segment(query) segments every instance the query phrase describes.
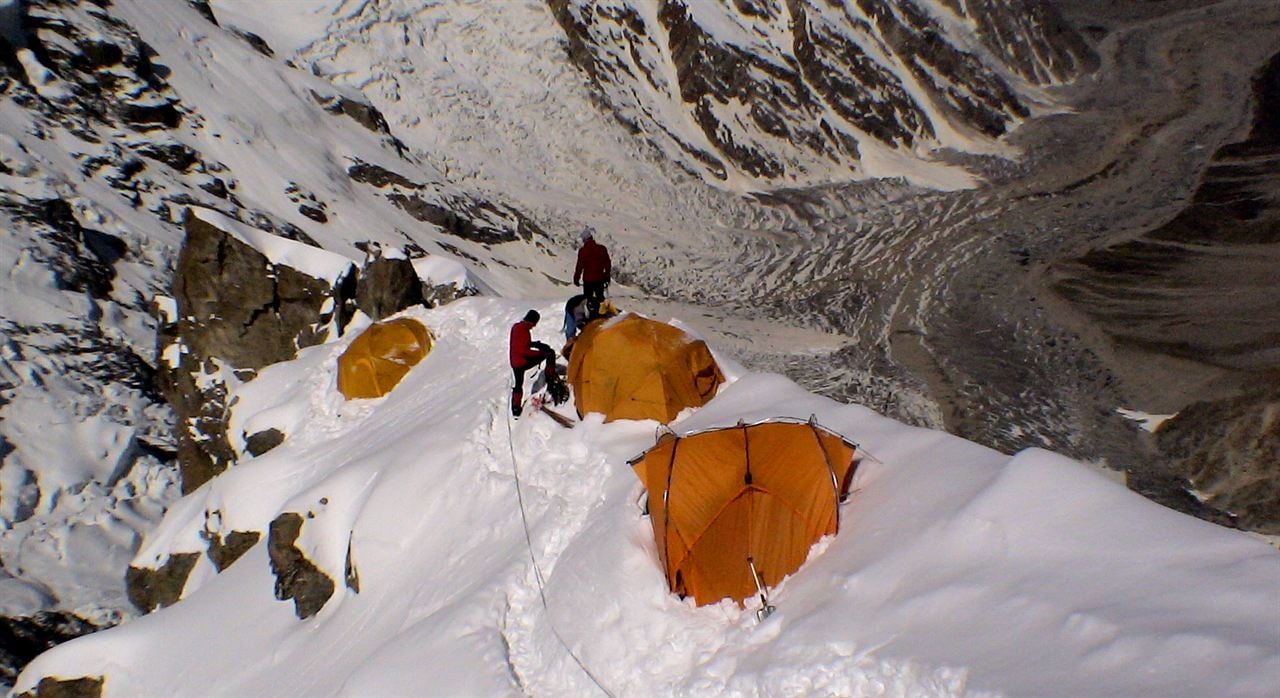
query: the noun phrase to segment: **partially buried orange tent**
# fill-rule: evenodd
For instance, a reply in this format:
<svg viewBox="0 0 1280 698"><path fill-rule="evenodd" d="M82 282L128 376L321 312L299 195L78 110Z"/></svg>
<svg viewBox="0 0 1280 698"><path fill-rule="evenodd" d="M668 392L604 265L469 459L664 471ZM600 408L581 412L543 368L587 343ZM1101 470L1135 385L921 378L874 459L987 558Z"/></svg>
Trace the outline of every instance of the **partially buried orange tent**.
<svg viewBox="0 0 1280 698"><path fill-rule="evenodd" d="M711 399L725 379L705 343L675 327L637 315L628 313L618 317L590 322L575 341L570 358L567 377L574 389L575 405L580 416L590 412L603 413L606 422L621 419L652 419L666 424L686 407L699 407Z"/></svg>
<svg viewBox="0 0 1280 698"><path fill-rule="evenodd" d="M373 324L352 342L338 360L338 388L347 399L380 397L391 391L411 368L422 360L432 349L432 337L424 324L409 318L399 318Z"/></svg>
<svg viewBox="0 0 1280 698"><path fill-rule="evenodd" d="M692 595L699 607L728 597L740 603L757 592L752 565L766 588L775 585L802 565L812 544L825 535L838 532L840 501L846 496L854 469L854 444L811 422L777 421L712 430L684 436L664 435L654 447L631 462L646 489L657 549L671 591L683 597Z"/></svg>

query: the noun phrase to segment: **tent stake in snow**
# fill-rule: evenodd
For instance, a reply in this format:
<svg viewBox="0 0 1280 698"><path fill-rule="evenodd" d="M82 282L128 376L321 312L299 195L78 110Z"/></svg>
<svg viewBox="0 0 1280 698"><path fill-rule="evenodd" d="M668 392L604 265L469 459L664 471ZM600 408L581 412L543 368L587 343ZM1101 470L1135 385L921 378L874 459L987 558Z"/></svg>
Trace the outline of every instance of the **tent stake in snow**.
<svg viewBox="0 0 1280 698"><path fill-rule="evenodd" d="M763 606L756 612L758 622L762 622L770 616L777 608L768 603L767 594L757 571L752 557L748 557L747 561L757 588Z"/></svg>

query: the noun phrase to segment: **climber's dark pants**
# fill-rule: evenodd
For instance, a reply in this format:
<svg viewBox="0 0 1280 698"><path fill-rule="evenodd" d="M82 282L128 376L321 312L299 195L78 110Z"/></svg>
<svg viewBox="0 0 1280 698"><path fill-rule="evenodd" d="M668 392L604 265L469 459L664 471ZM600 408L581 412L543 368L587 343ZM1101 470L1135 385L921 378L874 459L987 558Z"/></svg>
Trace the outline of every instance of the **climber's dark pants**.
<svg viewBox="0 0 1280 698"><path fill-rule="evenodd" d="M518 404L523 396L523 387L526 373L540 364L545 364L545 373L548 380L554 380L555 351L549 346L540 342L532 342L529 347L539 350L542 358L529 360L524 366L512 367L514 379L513 396L513 404Z"/></svg>
<svg viewBox="0 0 1280 698"><path fill-rule="evenodd" d="M588 308L590 317L597 317L599 308L605 297L605 290L609 281L598 281L588 282L584 281L582 286L584 295L587 297Z"/></svg>

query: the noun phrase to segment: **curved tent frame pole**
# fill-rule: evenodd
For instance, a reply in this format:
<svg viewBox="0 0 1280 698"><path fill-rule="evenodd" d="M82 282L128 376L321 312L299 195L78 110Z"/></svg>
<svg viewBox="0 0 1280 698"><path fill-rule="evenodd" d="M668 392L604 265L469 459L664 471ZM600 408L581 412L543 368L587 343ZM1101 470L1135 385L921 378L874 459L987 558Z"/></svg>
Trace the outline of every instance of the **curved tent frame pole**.
<svg viewBox="0 0 1280 698"><path fill-rule="evenodd" d="M669 589L673 584L670 567L669 544L671 535L669 498L674 471L675 456L681 439L677 438L672 441L672 449L668 467L668 473L666 485L663 494L663 534L663 564L667 569Z"/></svg>
<svg viewBox="0 0 1280 698"><path fill-rule="evenodd" d="M833 499L836 516L837 526L839 525L840 519L840 490L838 480L828 454L822 442L821 435L818 431L819 428L816 422L816 415L811 413L808 424L815 439L816 444L823 456L830 478L833 490Z"/></svg>

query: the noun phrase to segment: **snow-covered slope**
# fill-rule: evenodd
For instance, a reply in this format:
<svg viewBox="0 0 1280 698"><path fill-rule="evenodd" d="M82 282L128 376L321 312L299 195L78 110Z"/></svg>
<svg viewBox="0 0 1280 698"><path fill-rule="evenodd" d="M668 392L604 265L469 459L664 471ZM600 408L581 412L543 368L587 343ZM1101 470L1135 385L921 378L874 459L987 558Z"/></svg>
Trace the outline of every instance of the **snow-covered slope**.
<svg viewBox="0 0 1280 698"><path fill-rule="evenodd" d="M128 614L121 569L179 489L173 472L175 419L154 388L155 333L164 314L185 208L206 208L277 261L286 241L322 247L330 261L360 263L371 246L410 256L425 278L511 297L565 294L572 231L592 222L615 251L620 294L646 310L678 308L726 349L791 370L824 389L924 423L943 424L949 381L978 393L966 418L984 421L973 437L1015 449L1034 442L1098 453L1056 386L1091 392L1112 377L1076 369L1077 350L1024 315L1007 318L1017 332L980 333L1023 300L1017 265L1046 253L1030 241L1043 231L1054 243L1113 224L1126 208L1093 205L1092 175L1045 213L1082 175L1066 153L1098 150L1099 187L1151 218L1168 202L1201 139L1214 139L1232 80L1251 52L1190 61L1182 46L1199 44L1199 13L1218 36L1270 37L1267 0L1224 4L1111 36L1105 98L1082 123L1049 118L1033 168L980 156L1013 152L998 134L1065 94L1055 86L1091 63L1039 2L759 2L591 2L667 22L700 48L675 62L669 41L646 54L619 49L640 35L601 14L580 33L586 3L397 0L0 2L5 43L0 45L0 332L0 616L56 607L108 623ZM1044 494L1011 473L1062 474L1044 452L1009 457L796 393L800 413L816 412L893 466L864 471L895 484L862 537L839 538L811 570L826 570L787 624L751 629L749 613L693 611L640 583L651 571L644 522L623 504L635 488L619 464L651 440L652 428L588 425L569 435L531 421L516 427L517 455L541 463L554 438L568 450L532 475L543 534L535 552L558 576L551 602L596 669L622 653L605 632L617 629L650 660L604 671L625 694L751 688L800 693L829 676L834 692L871 693L875 682L922 692L969 688L1043 692L1045 677L1081 674L1083 685L1162 693L1168 685L1125 669L1161 658L1180 664L1167 674L1200 692L1216 680L1244 694L1274 676L1274 638L1258 632L1275 566L1262 548L1145 505L1082 474ZM513 520L499 414L501 328L519 308L488 300L427 318L457 326L453 348L479 364L423 365L429 382L447 386L438 404L415 391L375 407L332 404L324 372L338 348L322 346L244 386L230 367L221 376L242 400L231 436L243 456L244 436L281 426L287 445L220 478L177 507L135 563L147 569L186 554L195 569L186 602L46 660L72 669L124 662L108 690L173 692L186 679L125 658L132 642L189 669L209 686L269 692L272 682L362 693L421 676L458 691L585 692L536 609ZM286 507L303 514L327 499L299 540L338 587L317 620L297 622L290 605L273 600L263 541L221 575L212 575ZM899 122L886 140L858 125L820 85L857 62L807 35L869 43L892 79L872 89ZM749 94L807 95L766 114L744 112L734 92L709 91L698 99L718 127L634 70L661 57L672 84L708 78L707 57L727 56L726 74L750 76ZM705 419L776 410L779 379L744 376ZM958 187L973 181L960 164L1017 179L1050 161L1049 174L1005 188L938 195L913 186ZM1117 542L1114 548L1064 545L1057 534L1017 538L1043 516ZM631 592L633 597L578 623L579 582ZM1121 82L1173 56L1178 64L1125 88L1160 96L1152 113L1132 109ZM748 196L749 191L881 175L907 180ZM444 515L480 537L414 546ZM999 260L996 285L952 293L955 279L978 279L975 260ZM591 82L575 46L616 59L617 73ZM917 343L916 363L947 374L927 397L904 367ZM363 506L337 481L377 472ZM718 147L726 178L683 145ZM600 558L639 578L592 576ZM348 548L363 592L344 592ZM951 367L976 356L992 373L958 373ZM298 483L257 481L263 469L298 476ZM437 478L455 484L450 502L433 499ZM924 618L935 610L965 621L937 627ZM1103 580L1079 572L1083 564L1118 570ZM312 643L347 644L357 647L341 658ZM943 468L960 452L969 481ZM776 116L799 144L764 129ZM296 379L306 365L319 367L320 384ZM947 354L947 330L972 342ZM1107 414L1110 393L1080 411ZM840 128L825 132L809 118L820 112ZM812 18L798 34L778 18ZM676 659L655 649L665 644L691 649ZM938 327L940 309L966 321ZM955 554L929 566L943 541ZM381 527L393 517L415 530ZM442 658L415 669L428 650Z"/></svg>
<svg viewBox="0 0 1280 698"><path fill-rule="evenodd" d="M506 416L506 327L528 307L516 301L476 298L435 309L407 311L433 328L435 350L385 399L344 402L335 388L335 361L351 337L305 350L293 361L272 366L238 390L235 424L278 425L291 431L283 445L224 473L176 505L140 551L139 563L157 564L180 552L199 556L181 602L125 625L59 646L30 664L16 688L31 689L45 676L104 678L103 695L593 695L592 677L612 695L722 694L955 695L990 692L1018 695L1269 695L1280 682L1279 554L1261 542L1152 504L1076 462L1037 449L1007 456L940 432L906 427L863 408L815 397L780 376L751 373L720 355L730 381L712 402L673 423L676 432L779 416L810 417L862 444L863 459L837 535L816 544L808 563L772 593L778 612L758 624L753 603L696 608L666 592L647 521L636 504L641 488L625 461L653 444L656 423L585 421L570 431L535 413L511 423ZM292 547L333 584L316 614L302 621L293 601L276 597L298 580L273 576L271 558ZM219 574L207 555L208 540L235 532L262 532L259 542ZM301 525L295 541L276 530L287 512ZM531 554L546 581L544 609ZM555 317L558 301L536 304L545 316ZM519 496L523 497L532 545L527 547ZM543 325L535 335L554 342L555 328Z"/></svg>
<svg viewBox="0 0 1280 698"><path fill-rule="evenodd" d="M734 188L765 188L835 182L855 178L900 176L935 187L958 188L974 183L963 170L932 162L942 149L985 154L999 150L995 141L1032 112L1035 102L1044 100L1036 86L1079 77L1094 59L1090 51L1045 2L1018 3L857 0L843 2L748 0L730 3L701 0L549 0L568 38L570 55L588 74L621 120L644 133L708 178Z"/></svg>
<svg viewBox="0 0 1280 698"><path fill-rule="evenodd" d="M188 3L119 2L111 4L59 0L41 3L1 3L5 20L0 79L0 317L0 535L0 616L22 616L52 607L108 623L128 612L121 574L138 541L176 491L174 417L156 388L157 298L168 294L187 207L204 208L237 219L265 238L305 242L357 263L366 257L358 245L411 250L424 274L449 273L437 281L508 290L552 286L532 265L563 276L564 263L528 242L540 231L511 207L448 185L438 169L409 157L362 95L260 54L242 35L214 24ZM466 261L470 276L456 273Z"/></svg>
<svg viewBox="0 0 1280 698"><path fill-rule="evenodd" d="M11 272L0 278L0 323L6 339L0 363L0 458L0 547L6 562L0 585L0 613L19 616L52 606L109 621L125 606L116 578L120 563L177 485L166 463L175 457L174 417L156 388L155 334L166 314L152 300L168 294L186 208L209 208L266 234L317 246L359 264L370 245L411 250L418 268L497 294L551 293L567 275L567 228L588 220L615 237L620 268L647 285L726 265L726 255L705 234L768 245L790 217L678 173L650 145L615 121L562 48L566 37L553 6L512 2L496 13L485 3L330 2L294 3L90 1L5 2L0 84L0 249ZM829 163L825 176L862 176L853 160ZM703 261L672 265L696 248L711 252ZM392 108L384 117L365 94ZM719 293L720 283L705 283L699 293ZM72 534L62 527L67 520L82 521ZM82 571L72 559L97 560Z"/></svg>

